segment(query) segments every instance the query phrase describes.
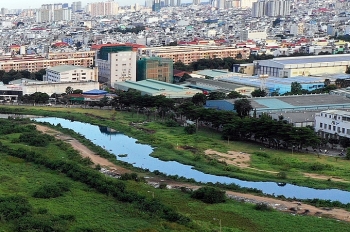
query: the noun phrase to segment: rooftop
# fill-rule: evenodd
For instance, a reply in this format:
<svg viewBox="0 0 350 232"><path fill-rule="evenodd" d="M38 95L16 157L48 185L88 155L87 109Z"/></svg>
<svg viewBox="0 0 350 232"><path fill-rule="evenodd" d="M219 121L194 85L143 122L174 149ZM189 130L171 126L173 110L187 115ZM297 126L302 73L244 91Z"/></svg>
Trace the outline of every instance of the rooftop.
<svg viewBox="0 0 350 232"><path fill-rule="evenodd" d="M65 72L78 69L81 69L89 71L93 70L85 67L70 65L60 65L58 66L47 68L47 70L58 72Z"/></svg>
<svg viewBox="0 0 350 232"><path fill-rule="evenodd" d="M315 63L323 63L332 62L330 63L337 62L349 62L350 60L350 54L342 54L338 55L325 55L311 56L295 57L291 57L275 58L271 61L275 61L274 62L286 65L289 64L296 64Z"/></svg>

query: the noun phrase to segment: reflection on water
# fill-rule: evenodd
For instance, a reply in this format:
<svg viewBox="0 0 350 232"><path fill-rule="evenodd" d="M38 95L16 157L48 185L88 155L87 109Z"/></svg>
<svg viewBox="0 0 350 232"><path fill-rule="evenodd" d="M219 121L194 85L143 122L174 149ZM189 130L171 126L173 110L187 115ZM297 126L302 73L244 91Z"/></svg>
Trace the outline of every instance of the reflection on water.
<svg viewBox="0 0 350 232"><path fill-rule="evenodd" d="M40 122L48 122L55 125L60 123L62 127L71 129L83 135L97 145L103 147L110 152L116 155L118 159L131 164L136 167L147 169L151 171L158 170L169 175L174 175L183 176L189 179L192 178L197 181L205 183L210 182L215 183L217 182L227 184L233 183L243 187L254 188L261 190L266 194L283 195L286 197L302 199L309 199L317 198L327 200L337 200L343 203L350 203L350 192L334 189L329 189L321 190L298 186L290 184L270 182L262 182L244 181L237 179L228 177L211 175L195 170L192 166L184 165L174 161L163 161L150 156L153 150L151 146L137 143L137 140L120 133L116 133L111 136L106 137L104 131L106 130L94 125L78 122L72 122L68 120L57 118L38 118L33 119Z"/></svg>
<svg viewBox="0 0 350 232"><path fill-rule="evenodd" d="M98 126L101 133L103 134L110 135L114 135L121 134L120 132L114 129L108 127L102 126Z"/></svg>

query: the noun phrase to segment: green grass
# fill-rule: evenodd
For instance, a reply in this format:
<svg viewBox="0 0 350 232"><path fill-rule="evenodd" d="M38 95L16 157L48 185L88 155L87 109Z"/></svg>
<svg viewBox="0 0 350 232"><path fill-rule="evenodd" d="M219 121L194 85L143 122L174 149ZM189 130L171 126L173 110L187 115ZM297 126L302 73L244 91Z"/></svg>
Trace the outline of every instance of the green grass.
<svg viewBox="0 0 350 232"><path fill-rule="evenodd" d="M108 231L213 231L219 231L219 221L212 218L220 219L222 224L222 231L255 231L259 232L264 231L270 232L281 231L306 231L310 232L327 231L334 231L335 227L338 231L349 231L349 224L326 218L320 218L308 216L295 216L285 213L274 211L263 212L255 210L253 205L245 203L229 200L225 203L212 205L190 198L189 194L178 190L156 189L143 183L127 181L127 188L151 199L154 192L154 197L192 220L192 227L186 227L159 219L136 209L133 205L116 201L111 197L101 194L81 183L73 181L62 174L8 155L0 154L0 192L1 196L18 195L25 196L36 210L42 208L47 209L50 214L55 215L70 214L75 215L76 221L71 224L70 231L74 231L79 228L91 228L95 229L102 228ZM46 147L33 147L22 144L13 144L12 140L19 137L19 134L1 135L0 140L3 145L9 146L13 149L22 148L42 153L54 159L70 158L55 142ZM51 199L38 199L32 197L32 193L39 187L45 184L58 182L61 181L68 182L71 190L60 197ZM196 144L191 141L184 145L194 146L199 149L204 147L205 141L219 147L222 141L205 138L204 133L203 141ZM188 151L182 151L174 155L190 159L196 155ZM11 231L11 225L0 221L0 231ZM176 136L182 133L181 128L170 128ZM170 141L160 137L160 144ZM151 124L150 128L158 128ZM262 164L268 161L260 160ZM201 132L195 136L201 136ZM196 137L197 140L203 137Z"/></svg>
<svg viewBox="0 0 350 232"><path fill-rule="evenodd" d="M238 178L243 180L284 182L316 188L337 188L350 190L348 184L339 182L332 181L311 179L303 175L304 172L320 174L344 179L350 182L349 167L350 161L328 157L318 157L311 154L292 153L289 151L268 149L264 151L271 157L267 158L257 157L254 153L260 151L261 146L252 142L228 141L222 140L219 132L215 130L207 128L201 128L195 135L189 135L184 132L183 127L167 127L157 121L144 124L136 127L130 126L130 122L142 122L147 118L142 115L138 115L125 112L118 112L111 110L103 110L74 108L70 108L67 114L67 108L27 107L6 106L0 108L1 111L12 111L18 113L60 117L111 127L128 135L136 138L139 142L151 145L157 147L151 155L159 158L163 160L174 160L184 164L192 165L196 169L206 173L231 177ZM208 148L222 152L226 152L230 150L253 154L252 156L251 166L258 169L277 172L284 171L287 175L286 179L279 179L276 174L248 169L241 169L233 166L218 162L204 155L204 151ZM195 147L195 151L190 151L182 148L186 146ZM325 168L315 170L311 168L315 163L318 168L323 165ZM144 132L140 134L140 129Z"/></svg>

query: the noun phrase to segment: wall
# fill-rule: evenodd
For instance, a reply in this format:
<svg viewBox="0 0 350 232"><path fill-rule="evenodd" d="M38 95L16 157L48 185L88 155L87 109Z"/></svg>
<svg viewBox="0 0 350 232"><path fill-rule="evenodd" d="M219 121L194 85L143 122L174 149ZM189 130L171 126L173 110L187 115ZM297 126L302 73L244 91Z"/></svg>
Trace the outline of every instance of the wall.
<svg viewBox="0 0 350 232"><path fill-rule="evenodd" d="M37 84L28 84L22 87L23 91L23 95L28 94L32 94L36 92L41 92L49 94L47 95L52 95L53 93L62 94L60 93L65 93L66 88L68 87L72 87L74 91L74 89L80 89L84 91L88 91L94 89L99 89L99 83L97 82L68 82L64 83L57 83Z"/></svg>

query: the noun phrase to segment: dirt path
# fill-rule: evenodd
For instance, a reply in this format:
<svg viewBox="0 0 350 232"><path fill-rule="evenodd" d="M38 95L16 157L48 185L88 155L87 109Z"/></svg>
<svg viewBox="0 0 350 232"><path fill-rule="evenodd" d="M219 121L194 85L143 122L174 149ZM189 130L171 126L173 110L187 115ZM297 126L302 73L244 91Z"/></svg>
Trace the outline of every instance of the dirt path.
<svg viewBox="0 0 350 232"><path fill-rule="evenodd" d="M288 212L293 214L308 215L313 215L321 217L330 217L335 218L341 220L350 222L350 212L342 209L335 209L317 208L313 206L305 204L301 204L297 202L289 202L271 198L256 196L255 195L239 193L231 191L226 191L227 197L238 200L252 203L256 204L262 202L268 204L274 208L278 210ZM94 164L99 164L104 167L108 169L113 170L120 174L131 171L120 166L116 165L112 163L106 159L99 156L90 150L78 141L67 135L64 135L59 132L47 127L40 125L36 125L38 130L44 133L52 135L59 139L71 144L73 148L79 151L83 157L89 157ZM156 185L160 183L165 183L171 188L175 188L186 187L192 189L197 189L201 186L185 183L177 182L173 180L164 178L160 179L156 177L148 178L147 180L149 184Z"/></svg>

